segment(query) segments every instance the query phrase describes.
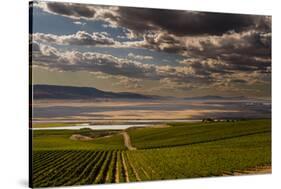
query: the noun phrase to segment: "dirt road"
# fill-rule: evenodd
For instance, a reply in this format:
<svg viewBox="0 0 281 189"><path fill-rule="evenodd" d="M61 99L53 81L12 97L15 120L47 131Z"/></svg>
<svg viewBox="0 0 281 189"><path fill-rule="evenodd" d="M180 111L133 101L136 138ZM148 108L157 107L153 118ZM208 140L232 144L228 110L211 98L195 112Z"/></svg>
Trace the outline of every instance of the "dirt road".
<svg viewBox="0 0 281 189"><path fill-rule="evenodd" d="M136 150L136 148L132 146L131 142L130 137L126 131L122 132L122 133L124 140L124 144L128 149L129 150Z"/></svg>

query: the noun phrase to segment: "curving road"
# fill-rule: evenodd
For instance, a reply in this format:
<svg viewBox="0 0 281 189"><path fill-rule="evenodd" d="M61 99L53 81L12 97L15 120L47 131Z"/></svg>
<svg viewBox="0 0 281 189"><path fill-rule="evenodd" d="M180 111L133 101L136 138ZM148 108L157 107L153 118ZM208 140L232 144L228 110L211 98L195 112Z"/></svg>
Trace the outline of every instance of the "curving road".
<svg viewBox="0 0 281 189"><path fill-rule="evenodd" d="M126 131L122 132L122 133L124 140L124 144L128 149L129 150L135 150L138 148L133 147L131 143L130 137Z"/></svg>

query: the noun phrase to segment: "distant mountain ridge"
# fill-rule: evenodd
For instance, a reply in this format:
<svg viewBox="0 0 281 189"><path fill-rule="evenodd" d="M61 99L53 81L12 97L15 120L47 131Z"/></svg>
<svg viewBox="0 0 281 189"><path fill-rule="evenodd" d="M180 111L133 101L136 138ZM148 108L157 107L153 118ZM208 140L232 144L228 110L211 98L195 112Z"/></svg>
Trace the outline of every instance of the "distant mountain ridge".
<svg viewBox="0 0 281 189"><path fill-rule="evenodd" d="M126 92L113 92L100 90L93 87L85 87L67 86L51 85L39 84L37 85L33 85L33 99L37 100L46 99L61 99L59 100L66 99L138 99L142 100L149 99L147 100L158 99L178 99L175 97L165 96L167 97L152 95L145 95L136 93ZM242 96L232 96L228 97L211 95L205 95L207 96L187 97L182 99L187 100L245 100L249 98Z"/></svg>
<svg viewBox="0 0 281 189"><path fill-rule="evenodd" d="M209 95L205 96L191 97L183 98L186 100L244 100L248 99L247 97L243 96L218 96L212 95Z"/></svg>
<svg viewBox="0 0 281 189"><path fill-rule="evenodd" d="M152 96L139 94L135 93L125 92L109 92L100 90L93 87L82 87L70 86L48 85L43 85L39 84L41 85L33 85L33 98L36 99L89 99L106 98L119 99L123 98L130 99L150 99L157 98L157 96Z"/></svg>

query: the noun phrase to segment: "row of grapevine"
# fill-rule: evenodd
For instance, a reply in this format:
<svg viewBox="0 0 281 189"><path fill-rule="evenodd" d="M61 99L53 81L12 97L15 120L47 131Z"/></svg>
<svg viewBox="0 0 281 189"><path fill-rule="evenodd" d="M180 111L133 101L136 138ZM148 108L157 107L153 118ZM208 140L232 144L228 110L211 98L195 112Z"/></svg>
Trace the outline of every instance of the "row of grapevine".
<svg viewBox="0 0 281 189"><path fill-rule="evenodd" d="M86 165L82 164L80 166L77 170L76 172L72 172L75 174L73 179L70 179L67 183L66 181L65 185L76 185L80 184L80 181L84 178L88 176L91 171L94 164L95 165L98 160L99 160L103 153L101 152L96 152L92 158L88 158L88 161L84 162L86 163ZM80 172L81 171L83 172Z"/></svg>
<svg viewBox="0 0 281 189"><path fill-rule="evenodd" d="M69 172L73 166L76 166L76 162L79 161L84 161L84 158L86 154L82 152L78 152L74 153L69 153L69 154L66 158L65 156L56 161L52 164L43 170L44 171L39 173L41 174L34 175L34 177L33 178L36 184L35 187L38 183L38 186L43 187L52 185L57 186L56 182L59 178L63 176L64 173Z"/></svg>
<svg viewBox="0 0 281 189"><path fill-rule="evenodd" d="M115 179L117 183L122 182L126 182L126 171L122 163L121 154L123 153L119 151L117 153L117 157L116 172L116 179Z"/></svg>
<svg viewBox="0 0 281 189"><path fill-rule="evenodd" d="M42 163L43 161L45 165L47 168L49 163L50 164L57 160L59 156L60 157L69 154L68 152L63 151L56 153L54 153L50 151L48 152L50 153L46 152L47 153L43 152L34 153L33 158L33 172L36 173L38 171L42 171Z"/></svg>
<svg viewBox="0 0 281 189"><path fill-rule="evenodd" d="M112 155L112 152L107 152L107 154L106 158L105 158L103 163L100 169L99 168L99 173L94 182L97 183L105 183L106 179L106 178L108 171L109 166Z"/></svg>
<svg viewBox="0 0 281 189"><path fill-rule="evenodd" d="M94 155L95 157L95 153L87 152L88 153L83 153L82 157L79 160L79 165L78 163L74 163L70 162L68 165L64 166L64 169L63 169L51 178L51 180L55 180L52 185L58 186L62 186L67 182L68 182L70 178L75 178L75 176L79 174L76 173L81 171L81 167L84 167L89 161Z"/></svg>
<svg viewBox="0 0 281 189"><path fill-rule="evenodd" d="M117 153L113 153L112 156L109 166L108 171L106 178L106 183L114 183L116 179L116 169L117 169L116 167Z"/></svg>
<svg viewBox="0 0 281 189"><path fill-rule="evenodd" d="M72 152L68 152L70 153L64 153L60 156L54 155L54 157L45 162L46 161L41 161L41 164L34 168L33 173L33 179L38 181L38 178L43 177L46 175L50 174L53 171L54 167L54 166L59 165L65 162L65 160L68 160L75 155L79 155L79 154Z"/></svg>
<svg viewBox="0 0 281 189"><path fill-rule="evenodd" d="M129 159L126 153L125 152L121 155L123 155L123 158L126 163L127 170L129 178L130 181L132 182L136 181L140 181L140 179L134 168L129 160Z"/></svg>
<svg viewBox="0 0 281 189"><path fill-rule="evenodd" d="M139 166L133 165L133 162L125 151L116 150L110 151L86 151L80 150L74 151L38 151L34 153L33 178L34 187L66 186L77 185L97 184L102 183L116 183L138 181L148 179L143 176L145 174L139 168Z"/></svg>
<svg viewBox="0 0 281 189"><path fill-rule="evenodd" d="M130 151L126 152L127 156L130 160L130 162L133 162L133 166L138 175L140 179L141 180L145 181L146 180L151 180L153 174L154 176L155 172L150 165L151 163L144 161L146 160L141 157L143 156L135 155L129 155L132 153L136 153L135 151L133 152Z"/></svg>

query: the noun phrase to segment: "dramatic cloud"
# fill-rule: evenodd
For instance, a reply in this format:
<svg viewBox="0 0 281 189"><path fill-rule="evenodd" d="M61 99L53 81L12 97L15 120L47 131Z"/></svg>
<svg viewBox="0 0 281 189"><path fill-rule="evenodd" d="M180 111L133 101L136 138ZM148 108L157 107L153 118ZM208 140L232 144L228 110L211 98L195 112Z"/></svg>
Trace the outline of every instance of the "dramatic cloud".
<svg viewBox="0 0 281 189"><path fill-rule="evenodd" d="M271 33L270 33L269 33L252 30L238 33L234 32L227 33L220 36L208 36L186 37L178 37L174 35L163 32L159 33L145 35L143 41L129 42L124 43L125 46L132 47L138 47L158 50L159 51L163 51L171 53L177 53L187 58L179 63L194 67L197 71L201 67L201 72L204 71L205 73L214 71L217 72L223 72L228 73L229 71L246 70L261 70L265 71L271 64Z"/></svg>
<svg viewBox="0 0 281 189"><path fill-rule="evenodd" d="M200 75L208 76L212 74L213 73L227 74L231 73L232 70L230 66L220 60L216 59L207 59L203 60L191 59L185 59L179 62L181 64L192 67L195 73L195 74Z"/></svg>
<svg viewBox="0 0 281 189"><path fill-rule="evenodd" d="M151 33L145 34L143 36L143 40L141 41L133 41L125 42L122 44L124 47L128 47L143 48L154 49L160 51L168 52L173 53L182 53L186 48L177 37L171 34L168 34L164 32L160 32L156 33L152 32Z"/></svg>
<svg viewBox="0 0 281 189"><path fill-rule="evenodd" d="M270 28L270 22L267 17L262 16L258 16L238 14L214 13L210 13L190 11L176 10L152 9L108 6L92 5L88 5L68 3L45 2L41 2L36 5L46 11L51 13L69 17L75 19L82 19L103 20L109 23L113 26L123 27L137 34L142 34L147 31L151 30L158 31L165 31L179 36L190 35L201 35L205 34L216 35L221 35L226 32L231 31L239 32L251 28L255 28L266 29Z"/></svg>
<svg viewBox="0 0 281 189"><path fill-rule="evenodd" d="M50 2L35 2L35 4L34 5L39 7L50 13L56 14L68 17L75 19L86 18L93 18L95 14L95 10L87 6L85 6L81 4L68 3Z"/></svg>
<svg viewBox="0 0 281 189"><path fill-rule="evenodd" d="M266 73L258 71L254 71L252 72L238 72L222 76L222 75L217 74L213 74L213 78L214 77L216 82L213 82L210 87L215 88L220 91L224 91L227 92L231 91L240 93L242 92L246 92L246 94L251 94L251 93L256 95L260 93L262 94L267 93L270 95L271 87L271 73Z"/></svg>
<svg viewBox="0 0 281 189"><path fill-rule="evenodd" d="M108 23L113 27L125 27L127 38L133 39L136 35L144 40L121 42L117 42L113 39L100 33L89 34L81 31L73 35L63 36L46 35L38 34L37 39L35 33L35 40L50 42L61 44L94 45L107 45L118 48L144 48L171 53L175 53L197 61L190 63L197 71L197 73L208 73L212 71L218 71L227 73L234 70L256 70L260 69L264 71L271 65L271 17L265 16L234 14L210 13L175 10L147 9L139 8L85 5L66 3L52 3L40 2L38 6L44 10L52 13L77 19L81 19L102 20ZM210 60L221 62L216 68L206 69L211 67L206 65L205 62ZM139 60L150 59L150 57L140 56L135 56L131 54L127 57Z"/></svg>
<svg viewBox="0 0 281 189"><path fill-rule="evenodd" d="M33 52L33 57L34 65L55 69L63 71L84 71L95 72L99 71L105 73L115 75L122 75L130 77L134 77L138 78L145 77L152 77L155 73L155 68L147 64L142 64L138 62L125 59L118 58L108 54L104 54L92 52L87 52L83 53L76 51L68 51L62 52L53 47L45 45L40 45L40 52Z"/></svg>
<svg viewBox="0 0 281 189"><path fill-rule="evenodd" d="M108 74L124 76L132 78L144 78L154 80L156 80L167 77L172 77L177 80L194 79L198 76L193 74L193 71L191 67L183 67L161 66L146 64L140 62L122 58L118 58L112 55L93 52L66 51L60 51L53 47L46 45L41 44L39 47L40 51L33 52L33 65L45 67L51 69L55 69L61 71L77 71L100 72ZM34 42L33 46L37 46L39 44Z"/></svg>
<svg viewBox="0 0 281 189"><path fill-rule="evenodd" d="M196 59L185 59L179 62L183 66L171 66L167 65L165 66L146 64L140 62L122 58L118 58L112 55L93 52L65 51L60 51L53 47L46 45L40 45L36 42L32 44L33 54L33 65L61 71L78 71L99 72L103 73L127 78L122 80L135 81L136 85L140 85L139 79L160 80L164 83L172 83L182 89L195 85L200 84L201 87L220 84L224 87L228 83L244 83L250 84L254 82L270 82L271 67L270 63L265 69L250 69L240 68L240 72L237 72L238 69L229 64L228 64L216 59L209 59L200 61ZM248 76L243 78L243 82L240 76L241 74Z"/></svg>
<svg viewBox="0 0 281 189"><path fill-rule="evenodd" d="M34 65L62 71L84 71L100 73L117 77L115 85L126 86L137 89L143 86L142 80L151 80L159 82L163 90L168 90L215 89L226 91L245 90L258 94L264 89L271 85L271 16L266 16L199 12L176 10L149 9L124 7L48 2L38 2L34 5L47 13L71 18L70 22L82 26L87 19L87 24L97 26L107 32L90 33L82 31L69 35L61 35L38 33L32 35L34 43L32 45ZM80 46L101 46L100 50L118 51L112 48L125 48L128 54L125 58L116 57L106 53L86 52L79 52ZM65 50L59 45L76 45L75 50ZM156 61L160 59L168 59L164 65ZM176 56L175 60L170 60L169 54ZM133 52L127 51L131 48L135 48ZM149 54L142 49L150 50ZM55 48L47 45L55 45Z"/></svg>
<svg viewBox="0 0 281 189"><path fill-rule="evenodd" d="M37 33L33 34L33 39L39 42L66 45L77 45L108 46L116 48L145 48L172 53L178 53L187 58L179 63L191 66L197 74L209 74L213 72L227 73L239 70L259 70L266 71L271 65L271 33L259 32L254 30L239 33L232 32L219 36L209 36L187 37L178 37L174 35L165 33L149 34L144 36L144 41L128 42L119 42L108 36L108 34L104 32L90 34L84 31L78 31L77 33L70 35L60 35ZM152 60L153 56L137 55L129 52L128 58L142 61L145 60Z"/></svg>
<svg viewBox="0 0 281 189"><path fill-rule="evenodd" d="M141 34L148 30L163 30L173 34L181 36L188 35L201 35L203 34L220 35L228 31L241 31L248 28L254 27L257 23L261 22L262 17L255 17L247 15L227 14L209 13L174 10L148 9L136 8L120 7L117 12L119 13L118 18L117 24L123 27L128 28L136 32Z"/></svg>
<svg viewBox="0 0 281 189"><path fill-rule="evenodd" d="M113 45L119 43L113 40L115 39L109 37L107 33L103 32L97 33L99 32L95 32L91 34L84 31L78 31L77 33L70 35L57 35L51 34L37 33L33 34L33 38L35 41L47 43L51 43L63 45L93 45L91 46L100 45Z"/></svg>

